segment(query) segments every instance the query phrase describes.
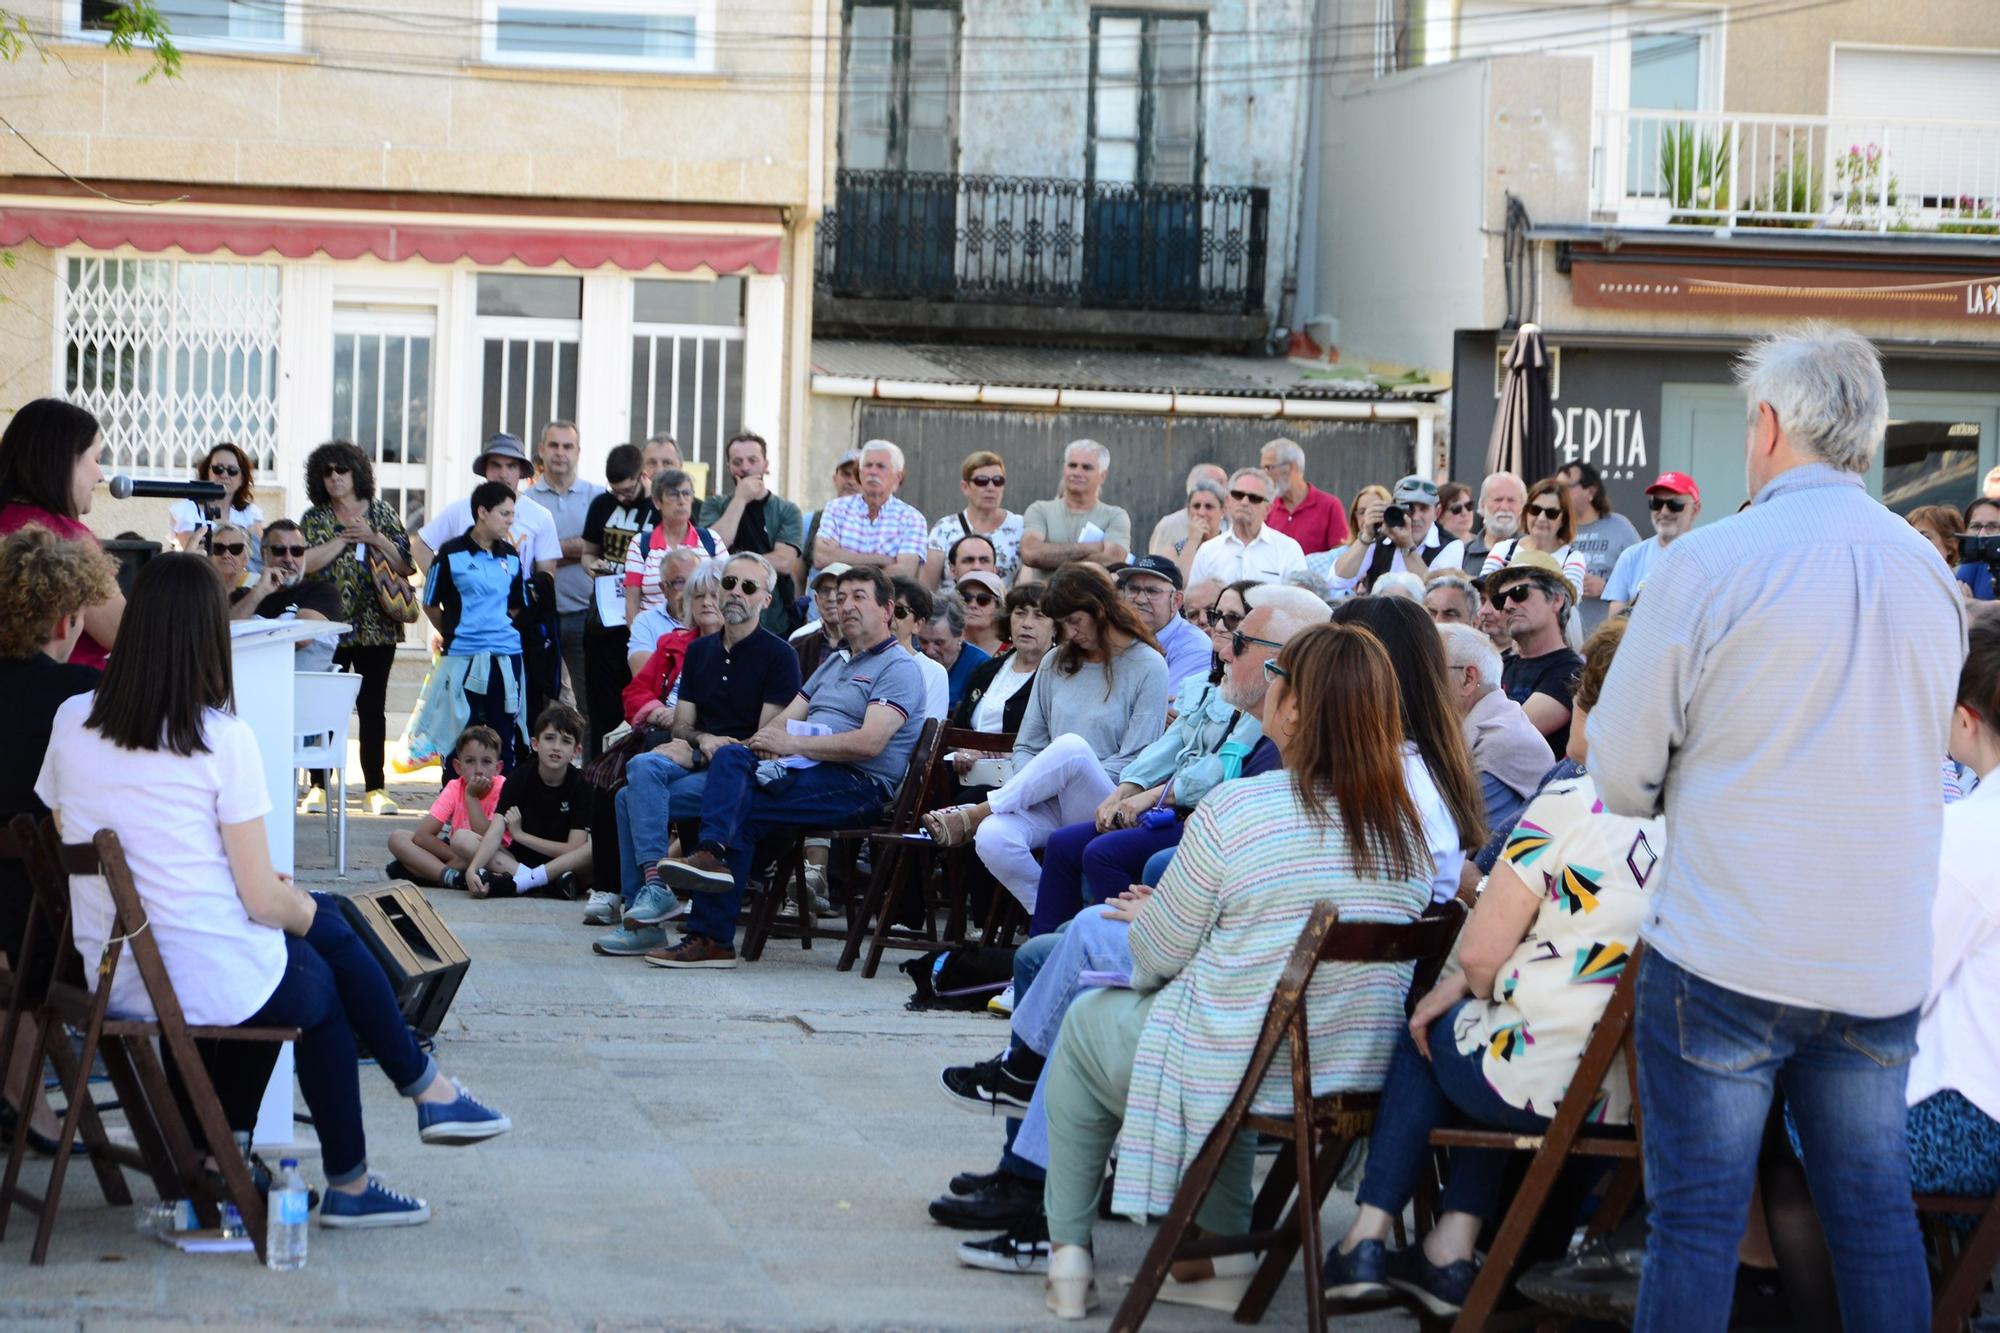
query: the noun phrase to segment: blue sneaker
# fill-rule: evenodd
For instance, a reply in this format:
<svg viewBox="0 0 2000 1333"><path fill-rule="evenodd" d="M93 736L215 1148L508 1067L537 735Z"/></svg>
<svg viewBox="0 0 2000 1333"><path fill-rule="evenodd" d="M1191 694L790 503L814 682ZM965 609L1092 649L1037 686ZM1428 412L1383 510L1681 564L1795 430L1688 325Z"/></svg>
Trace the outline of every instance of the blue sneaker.
<svg viewBox="0 0 2000 1333"><path fill-rule="evenodd" d="M664 947L669 940L665 926L647 926L634 930L621 926L594 940L592 947L594 952L600 955L617 957L630 956L642 956L654 949Z"/></svg>
<svg viewBox="0 0 2000 1333"><path fill-rule="evenodd" d="M1337 1300L1361 1300L1387 1297L1391 1292L1386 1280L1386 1245L1380 1241L1359 1241L1353 1251L1342 1255L1337 1245L1328 1252L1321 1271L1325 1298Z"/></svg>
<svg viewBox="0 0 2000 1333"><path fill-rule="evenodd" d="M1421 1242L1388 1256L1386 1273L1389 1284L1417 1299L1432 1315L1442 1318L1457 1315L1467 1297L1479 1271L1477 1262L1470 1260L1461 1260L1441 1267L1432 1263L1423 1252Z"/></svg>
<svg viewBox="0 0 2000 1333"><path fill-rule="evenodd" d="M370 1176L366 1191L358 1196L329 1188L319 1210L320 1227L330 1229L390 1227L418 1225L430 1220L430 1211L426 1201L388 1189L378 1178Z"/></svg>
<svg viewBox="0 0 2000 1333"><path fill-rule="evenodd" d="M427 1143L457 1146L474 1143L505 1133L513 1127L508 1117L478 1102L464 1087L453 1080L458 1096L450 1103L418 1105L420 1138Z"/></svg>
<svg viewBox="0 0 2000 1333"><path fill-rule="evenodd" d="M689 907L664 885L657 883L643 884L632 906L624 910L623 922L628 929L647 926L660 926L686 913Z"/></svg>

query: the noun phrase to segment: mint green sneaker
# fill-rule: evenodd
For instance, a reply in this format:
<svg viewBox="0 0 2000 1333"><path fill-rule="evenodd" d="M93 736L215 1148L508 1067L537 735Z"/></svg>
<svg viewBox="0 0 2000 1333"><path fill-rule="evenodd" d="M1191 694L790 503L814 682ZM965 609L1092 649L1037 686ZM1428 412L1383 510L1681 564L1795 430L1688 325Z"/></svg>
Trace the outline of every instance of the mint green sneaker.
<svg viewBox="0 0 2000 1333"><path fill-rule="evenodd" d="M592 945L593 951L599 955L619 957L626 956L642 956L651 950L662 947L667 943L666 927L659 925L628 929L622 926L598 938Z"/></svg>

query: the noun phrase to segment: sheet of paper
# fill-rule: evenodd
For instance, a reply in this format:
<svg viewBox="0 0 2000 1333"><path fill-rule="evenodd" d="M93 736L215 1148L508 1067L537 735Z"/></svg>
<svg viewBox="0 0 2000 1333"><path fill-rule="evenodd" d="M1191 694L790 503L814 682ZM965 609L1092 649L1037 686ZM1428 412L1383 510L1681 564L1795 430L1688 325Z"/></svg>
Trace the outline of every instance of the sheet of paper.
<svg viewBox="0 0 2000 1333"><path fill-rule="evenodd" d="M1104 530L1093 521L1087 521L1079 531L1077 539L1078 543L1085 544L1103 541L1106 535Z"/></svg>
<svg viewBox="0 0 2000 1333"><path fill-rule="evenodd" d="M626 625L626 611L621 577L617 575L602 575L594 578L594 595L600 623L607 627Z"/></svg>
<svg viewBox="0 0 2000 1333"><path fill-rule="evenodd" d="M794 719L787 722L787 733L796 736L822 736L832 734L832 729L829 725ZM808 768L816 765L818 761L802 755L784 756L779 762L787 768L800 769Z"/></svg>

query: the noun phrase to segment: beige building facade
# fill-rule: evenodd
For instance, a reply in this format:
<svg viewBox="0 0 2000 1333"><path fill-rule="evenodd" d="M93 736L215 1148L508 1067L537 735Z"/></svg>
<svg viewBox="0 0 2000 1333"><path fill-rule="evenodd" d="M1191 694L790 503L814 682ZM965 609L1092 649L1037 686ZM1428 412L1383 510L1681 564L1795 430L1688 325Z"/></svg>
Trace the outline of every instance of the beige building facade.
<svg viewBox="0 0 2000 1333"><path fill-rule="evenodd" d="M806 423L814 229L827 180L827 55L838 38L838 7L825 0L740 8L705 0L434 0L328 9L291 0L200 0L169 15L185 60L178 77L142 80L149 57L108 50L81 0L32 0L18 7L47 53L0 68L0 108L18 133L0 137L0 241L14 261L0 275L0 411L53 392L90 406L105 424L110 471L184 478L215 439L233 439L253 454L269 514L303 509L301 460L321 439L350 438L374 455L381 492L413 518L464 492L481 439L502 428L532 439L551 417L578 422L589 476L612 445L669 432L690 460L713 464L739 427L765 435L788 489L798 489Z"/></svg>

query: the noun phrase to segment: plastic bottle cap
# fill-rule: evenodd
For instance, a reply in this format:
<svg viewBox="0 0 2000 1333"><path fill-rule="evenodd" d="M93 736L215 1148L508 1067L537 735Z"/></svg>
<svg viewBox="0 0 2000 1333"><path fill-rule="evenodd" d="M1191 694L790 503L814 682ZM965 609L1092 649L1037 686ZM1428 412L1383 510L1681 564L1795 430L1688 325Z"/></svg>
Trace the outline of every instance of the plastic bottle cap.
<svg viewBox="0 0 2000 1333"><path fill-rule="evenodd" d="M296 1168L298 1165L298 1160L293 1158L281 1158L280 1165L281 1169L290 1168Z"/></svg>

